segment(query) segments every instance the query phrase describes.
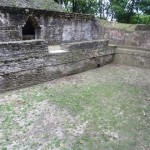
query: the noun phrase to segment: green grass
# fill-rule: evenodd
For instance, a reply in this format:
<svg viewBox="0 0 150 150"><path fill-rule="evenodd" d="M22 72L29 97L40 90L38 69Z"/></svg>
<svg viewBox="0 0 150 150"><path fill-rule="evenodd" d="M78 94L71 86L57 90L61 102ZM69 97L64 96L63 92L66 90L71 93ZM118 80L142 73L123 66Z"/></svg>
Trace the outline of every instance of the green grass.
<svg viewBox="0 0 150 150"><path fill-rule="evenodd" d="M67 110L71 115L77 122L71 123L69 121L65 122L65 129L70 129L74 130L79 122L84 128L83 133L78 136L73 135L73 136L70 140L70 133L66 132L66 133L62 140L61 138L55 137L49 141L47 145L47 149L52 148L58 148L63 150L68 149L68 142L71 149L76 150L92 150L139 150L144 149L148 150L150 147L150 124L149 120L150 112L150 104L143 101L148 98L143 88L130 84L126 84L122 82L118 79L121 74L117 69L115 73L111 70L100 72L97 79L91 76L91 72L87 75L92 77L90 79L86 76L87 80L85 80L73 83L72 81L62 82L61 81L55 85L51 86L46 84L35 86L31 88L21 90L19 94L20 101L23 103L19 104L13 103L12 102L0 105L0 116L4 119L0 127L2 132L5 137L1 138L0 145L3 145L2 149L5 149L11 142L12 138L11 136L14 129L20 131L26 130L27 127L33 124L32 120L29 121L21 127L15 123L16 115L20 118L26 118L27 113L36 108L34 104L39 105L45 100L48 100L48 103L52 105L56 105L62 110ZM29 142L30 148L37 149L40 144L36 143ZM110 78L110 75L114 77L114 79L110 81L108 80L104 80L100 83L99 76L102 79ZM106 71L108 74L106 78ZM124 77L121 76L120 79ZM129 76L133 76L132 74Z"/></svg>
<svg viewBox="0 0 150 150"><path fill-rule="evenodd" d="M81 86L64 85L56 89L54 88L46 88L43 91L43 87L37 91L29 93L26 95L24 95L24 99L28 101L29 97L31 101L35 100L40 101L47 99L51 102L55 103L60 107L68 109L74 115L80 115L80 119L85 122L87 121L91 123L88 124L87 132L74 143L74 149L82 149L86 148L91 147L91 148L96 145L97 149L101 148L104 149L130 149L137 147L138 150L138 142L140 142L138 128L144 125L143 123L138 121L143 112L142 103L138 97L141 93L140 89L131 86L125 86L121 84L117 83L109 84L111 83L101 83L103 84L89 85L79 85ZM119 134L117 135L119 140L114 137L108 134L112 132ZM147 143L150 138L150 132L145 133L145 138L147 135ZM40 91L41 95L36 96ZM79 143L82 140L84 144ZM118 96L118 92L122 94Z"/></svg>

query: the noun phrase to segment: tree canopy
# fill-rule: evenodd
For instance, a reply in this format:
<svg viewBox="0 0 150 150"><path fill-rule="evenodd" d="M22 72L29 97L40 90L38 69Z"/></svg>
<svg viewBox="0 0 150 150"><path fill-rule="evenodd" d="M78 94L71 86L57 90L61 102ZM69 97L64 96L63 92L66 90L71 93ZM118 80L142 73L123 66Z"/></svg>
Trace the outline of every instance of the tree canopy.
<svg viewBox="0 0 150 150"><path fill-rule="evenodd" d="M67 11L71 12L80 13L92 14L104 19L117 20L118 22L127 23L150 23L150 0L53 0L59 4L63 5Z"/></svg>

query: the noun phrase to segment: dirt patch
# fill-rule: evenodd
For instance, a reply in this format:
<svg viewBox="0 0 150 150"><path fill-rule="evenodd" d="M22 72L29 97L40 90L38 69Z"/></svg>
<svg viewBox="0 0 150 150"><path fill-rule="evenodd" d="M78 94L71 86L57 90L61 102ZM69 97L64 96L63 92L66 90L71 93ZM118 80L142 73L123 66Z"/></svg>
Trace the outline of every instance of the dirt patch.
<svg viewBox="0 0 150 150"><path fill-rule="evenodd" d="M86 123L81 122L79 118L80 117L70 115L68 111L66 109L62 109L55 105L56 104L50 104L47 99L43 101L38 103L32 103L32 105L29 109L24 107L26 104L26 102L20 99L21 100L15 100L19 98L15 95L14 94L13 98L9 99L9 101L3 101L2 103L6 102L6 103L10 105L15 105L15 108L13 110L13 115L12 113L10 117L11 119L11 123L8 128L9 130L9 141L5 132L7 129L3 128L4 131L2 131L0 136L1 142L7 143L6 149L15 149L13 148L20 149L25 149L23 148L30 149L36 149L38 148L43 149L50 148L57 149L57 147L63 147L64 140L66 144L65 147L69 147L69 146L75 139L76 138L82 136L86 127ZM0 122L3 124L6 120L1 118ZM69 138L69 140L67 140L67 135Z"/></svg>
<svg viewBox="0 0 150 150"><path fill-rule="evenodd" d="M150 70L132 67L116 65L108 65L103 67L72 76L66 77L39 85L11 92L8 92L0 95L0 149L47 149L62 150L66 149L70 150L79 149L91 150L92 149L96 150L103 149L126 149L146 150L150 149L150 122L149 118L150 114Z"/></svg>

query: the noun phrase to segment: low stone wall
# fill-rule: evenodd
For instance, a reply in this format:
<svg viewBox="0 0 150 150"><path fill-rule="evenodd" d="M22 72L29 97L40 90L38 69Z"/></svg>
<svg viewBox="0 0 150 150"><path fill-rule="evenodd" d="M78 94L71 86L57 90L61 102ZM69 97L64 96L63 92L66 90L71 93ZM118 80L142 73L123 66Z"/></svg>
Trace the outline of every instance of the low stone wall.
<svg viewBox="0 0 150 150"><path fill-rule="evenodd" d="M65 50L64 52L56 53L48 53L48 47L47 43L43 40L35 40L33 41L12 42L6 43L0 43L0 92L21 88L48 81L68 75L70 75L81 72L91 69L96 68L109 63L113 62L114 53L114 49L108 46L108 41L104 40L98 41L73 43L71 44L61 45L61 48Z"/></svg>
<svg viewBox="0 0 150 150"><path fill-rule="evenodd" d="M20 38L18 33L16 29L17 28L11 27L6 27L2 26L4 27L0 26L0 40L1 42L10 41L11 38L11 41L16 40L20 40Z"/></svg>
<svg viewBox="0 0 150 150"><path fill-rule="evenodd" d="M121 45L134 46L145 48L150 48L150 25L138 25L135 29L134 31L129 31L120 29L112 28L103 28L101 36L101 38L107 39L111 42L110 43L117 45Z"/></svg>
<svg viewBox="0 0 150 150"><path fill-rule="evenodd" d="M0 74L4 74L14 72L25 70L31 68L36 67L39 65L41 65L41 61L40 63L41 58L48 54L48 50L47 43L43 40L38 40L34 41L27 41L9 42L4 42L0 43Z"/></svg>
<svg viewBox="0 0 150 150"><path fill-rule="evenodd" d="M150 70L150 48L149 50L147 49L143 50L145 49L141 49L141 51L138 47L137 49L135 48L130 48L132 47L128 48L126 47L124 48L117 48L116 51L114 59L114 63L124 65L139 67L144 68L149 68Z"/></svg>

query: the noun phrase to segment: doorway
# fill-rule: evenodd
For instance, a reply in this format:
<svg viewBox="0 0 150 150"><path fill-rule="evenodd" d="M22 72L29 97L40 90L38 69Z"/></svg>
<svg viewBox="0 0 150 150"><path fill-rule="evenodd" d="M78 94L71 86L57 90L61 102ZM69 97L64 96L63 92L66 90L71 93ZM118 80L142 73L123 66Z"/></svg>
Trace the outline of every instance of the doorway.
<svg viewBox="0 0 150 150"><path fill-rule="evenodd" d="M22 39L25 40L30 40L38 38L39 34L39 32L40 28L35 19L34 19L30 17L29 17L25 25L22 29ZM38 34L36 37L36 32Z"/></svg>

